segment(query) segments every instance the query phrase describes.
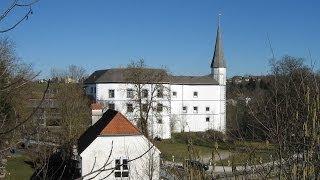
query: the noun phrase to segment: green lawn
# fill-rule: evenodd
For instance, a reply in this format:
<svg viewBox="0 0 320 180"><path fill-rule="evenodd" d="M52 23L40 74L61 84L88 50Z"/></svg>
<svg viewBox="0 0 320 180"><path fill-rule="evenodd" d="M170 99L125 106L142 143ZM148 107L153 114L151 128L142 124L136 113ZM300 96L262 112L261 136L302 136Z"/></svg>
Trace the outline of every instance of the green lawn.
<svg viewBox="0 0 320 180"><path fill-rule="evenodd" d="M228 165L228 160L236 165L243 165L247 162L250 164L255 164L270 162L270 154L275 155L275 149L273 145L263 142L241 141L237 141L232 143L224 142L218 142L218 151L221 152L227 152L225 151L231 152L232 155L227 159L222 160L217 162L216 161L217 165ZM188 150L187 144L182 141L178 141L166 140L155 142L156 145L160 150L163 158L166 160L172 161L172 157L173 155L176 162L182 162L189 157L187 148ZM205 156L210 158L214 145L213 141L200 144L198 140L198 145L194 145L194 148L198 155L201 157Z"/></svg>
<svg viewBox="0 0 320 180"><path fill-rule="evenodd" d="M30 160L26 157L21 155L22 156L18 156L9 158L7 163L6 170L7 172L5 180L19 180L30 179L30 178L34 171L30 165L24 162Z"/></svg>
<svg viewBox="0 0 320 180"><path fill-rule="evenodd" d="M187 160L189 156L187 144L182 143L172 142L169 140L164 140L155 143L158 148L160 149L162 156L165 160L169 160L172 161L172 156L176 157L175 158L175 161L179 162L183 162L186 158ZM194 145L193 148L196 154L200 156L211 156L212 151L213 149L209 147L203 146L198 146Z"/></svg>
<svg viewBox="0 0 320 180"><path fill-rule="evenodd" d="M248 164L248 165L265 163L268 162L273 161L269 158L271 154L274 158L275 156L275 152L271 150L257 150L253 152L235 152L227 159L225 159L221 161L215 162L218 164L216 165L221 165L228 166L228 162L229 160L230 164L232 163L236 166L244 166L247 162Z"/></svg>

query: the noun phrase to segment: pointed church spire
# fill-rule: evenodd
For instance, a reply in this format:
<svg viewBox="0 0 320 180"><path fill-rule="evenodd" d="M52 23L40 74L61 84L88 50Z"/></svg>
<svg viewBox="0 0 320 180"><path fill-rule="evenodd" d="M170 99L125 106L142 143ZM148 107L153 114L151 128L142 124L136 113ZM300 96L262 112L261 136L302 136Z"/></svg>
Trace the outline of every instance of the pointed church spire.
<svg viewBox="0 0 320 180"><path fill-rule="evenodd" d="M221 14L219 14L218 19L218 24L216 40L214 52L213 58L211 64L211 68L226 68L226 65L224 57L223 49L222 44L222 40L220 30L220 18Z"/></svg>

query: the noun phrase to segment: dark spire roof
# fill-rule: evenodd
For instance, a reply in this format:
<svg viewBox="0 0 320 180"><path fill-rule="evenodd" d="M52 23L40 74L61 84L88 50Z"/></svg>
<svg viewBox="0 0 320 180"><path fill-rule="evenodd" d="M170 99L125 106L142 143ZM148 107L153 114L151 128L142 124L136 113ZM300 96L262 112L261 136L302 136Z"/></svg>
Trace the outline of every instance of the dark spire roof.
<svg viewBox="0 0 320 180"><path fill-rule="evenodd" d="M214 52L213 58L211 64L211 68L226 68L226 65L224 57L223 49L222 45L222 41L220 29L220 14L219 16L219 20L218 24L216 40Z"/></svg>

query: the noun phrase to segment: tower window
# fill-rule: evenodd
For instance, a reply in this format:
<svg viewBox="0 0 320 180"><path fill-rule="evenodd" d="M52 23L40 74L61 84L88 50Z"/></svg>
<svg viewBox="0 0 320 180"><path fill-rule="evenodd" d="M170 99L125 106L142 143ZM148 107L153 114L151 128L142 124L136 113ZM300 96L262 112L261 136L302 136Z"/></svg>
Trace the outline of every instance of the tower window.
<svg viewBox="0 0 320 180"><path fill-rule="evenodd" d="M209 112L210 111L210 107L206 107L206 112Z"/></svg>
<svg viewBox="0 0 320 180"><path fill-rule="evenodd" d="M193 97L196 98L198 97L198 92L194 91L193 93Z"/></svg>
<svg viewBox="0 0 320 180"><path fill-rule="evenodd" d="M115 90L111 89L109 91L109 98L114 98L115 96Z"/></svg>
<svg viewBox="0 0 320 180"><path fill-rule="evenodd" d="M194 113L198 113L198 107L196 106L193 107Z"/></svg>
<svg viewBox="0 0 320 180"><path fill-rule="evenodd" d="M209 122L210 121L210 117L206 117L206 122Z"/></svg>

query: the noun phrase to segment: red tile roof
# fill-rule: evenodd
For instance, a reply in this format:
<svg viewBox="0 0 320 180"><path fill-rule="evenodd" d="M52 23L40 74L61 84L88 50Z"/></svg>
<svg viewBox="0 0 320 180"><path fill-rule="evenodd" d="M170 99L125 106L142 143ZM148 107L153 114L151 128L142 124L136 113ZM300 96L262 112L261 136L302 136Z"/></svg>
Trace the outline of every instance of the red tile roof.
<svg viewBox="0 0 320 180"><path fill-rule="evenodd" d="M87 129L80 137L78 140L78 149L79 153L83 152L98 136L107 136L116 135L120 136L127 135L142 135L142 134L137 127L132 124L126 117L119 112L114 110L108 109L98 121Z"/></svg>
<svg viewBox="0 0 320 180"><path fill-rule="evenodd" d="M113 118L101 132L100 135L132 135L141 134L137 127L136 127L123 115L119 112L113 117Z"/></svg>

